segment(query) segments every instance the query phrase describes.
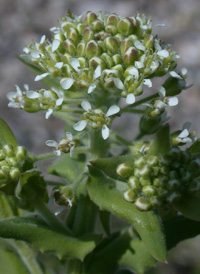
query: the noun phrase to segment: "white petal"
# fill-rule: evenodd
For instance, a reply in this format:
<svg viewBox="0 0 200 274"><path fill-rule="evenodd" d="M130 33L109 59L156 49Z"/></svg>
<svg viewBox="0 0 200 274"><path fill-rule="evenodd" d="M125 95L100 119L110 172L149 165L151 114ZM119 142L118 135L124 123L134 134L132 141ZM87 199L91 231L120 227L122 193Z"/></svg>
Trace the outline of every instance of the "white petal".
<svg viewBox="0 0 200 274"><path fill-rule="evenodd" d="M165 27L167 25L165 24L155 24L154 27Z"/></svg>
<svg viewBox="0 0 200 274"><path fill-rule="evenodd" d="M93 84L89 86L88 90L88 94L90 94L96 89L96 85L94 84Z"/></svg>
<svg viewBox="0 0 200 274"><path fill-rule="evenodd" d="M19 96L22 96L23 93L22 92L18 85L15 85L17 93Z"/></svg>
<svg viewBox="0 0 200 274"><path fill-rule="evenodd" d="M144 80L143 84L149 87L150 89L152 87L152 83L150 79L144 79Z"/></svg>
<svg viewBox="0 0 200 274"><path fill-rule="evenodd" d="M116 105L112 105L114 106L111 106L108 110L106 114L107 117L111 116L119 112L120 110L120 108Z"/></svg>
<svg viewBox="0 0 200 274"><path fill-rule="evenodd" d="M17 94L17 92L11 92L7 93L7 99L11 101L12 101L16 98Z"/></svg>
<svg viewBox="0 0 200 274"><path fill-rule="evenodd" d="M47 36L43 35L40 40L40 44L43 44L46 38L46 37Z"/></svg>
<svg viewBox="0 0 200 274"><path fill-rule="evenodd" d="M159 109L165 109L167 106L165 103L160 100L156 103L156 108Z"/></svg>
<svg viewBox="0 0 200 274"><path fill-rule="evenodd" d="M48 119L51 115L53 113L53 109L51 108L49 109L48 109L45 115L45 118Z"/></svg>
<svg viewBox="0 0 200 274"><path fill-rule="evenodd" d="M114 83L117 88L121 90L125 89L124 88L124 85L120 79L118 78L114 78Z"/></svg>
<svg viewBox="0 0 200 274"><path fill-rule="evenodd" d="M70 149L70 157L72 157L73 151L75 147L75 145L73 145Z"/></svg>
<svg viewBox="0 0 200 274"><path fill-rule="evenodd" d="M153 61L151 64L150 68L153 73L159 66L159 62L157 61Z"/></svg>
<svg viewBox="0 0 200 274"><path fill-rule="evenodd" d="M187 143L191 143L192 141L192 139L188 137L187 137L183 139L182 138L182 142Z"/></svg>
<svg viewBox="0 0 200 274"><path fill-rule="evenodd" d="M72 58L71 60L70 58L70 63L74 70L76 70L78 73L80 71L79 67L80 69L80 64L78 59L76 58Z"/></svg>
<svg viewBox="0 0 200 274"><path fill-rule="evenodd" d="M105 125L103 125L102 130L102 136L105 141L109 136L109 128Z"/></svg>
<svg viewBox="0 0 200 274"><path fill-rule="evenodd" d="M135 47L140 50L145 51L146 48L145 45L138 40L137 39L134 43Z"/></svg>
<svg viewBox="0 0 200 274"><path fill-rule="evenodd" d="M61 154L61 151L59 150L55 150L54 153L58 156L62 155Z"/></svg>
<svg viewBox="0 0 200 274"><path fill-rule="evenodd" d="M72 133L70 132L66 132L66 136L67 140L72 141L73 139Z"/></svg>
<svg viewBox="0 0 200 274"><path fill-rule="evenodd" d="M161 51L162 49L158 40L155 40L154 42L154 46L156 50Z"/></svg>
<svg viewBox="0 0 200 274"><path fill-rule="evenodd" d="M55 67L59 69L63 67L63 62L57 62L55 65Z"/></svg>
<svg viewBox="0 0 200 274"><path fill-rule="evenodd" d="M135 102L135 98L134 94L128 94L126 98L126 103L129 104L133 104Z"/></svg>
<svg viewBox="0 0 200 274"><path fill-rule="evenodd" d="M175 78L179 79L183 79L181 76L174 71L169 72L170 75Z"/></svg>
<svg viewBox="0 0 200 274"><path fill-rule="evenodd" d="M27 47L24 47L23 50L24 53L28 54L30 51Z"/></svg>
<svg viewBox="0 0 200 274"><path fill-rule="evenodd" d="M53 52L58 49L59 45L60 45L60 41L56 39L54 40L53 40L51 48L52 48L52 52Z"/></svg>
<svg viewBox="0 0 200 274"><path fill-rule="evenodd" d="M158 88L158 92L161 99L164 99L166 95L166 91L164 87L162 86Z"/></svg>
<svg viewBox="0 0 200 274"><path fill-rule="evenodd" d="M58 143L56 141L52 140L48 140L44 143L48 146L51 147L57 147L58 145Z"/></svg>
<svg viewBox="0 0 200 274"><path fill-rule="evenodd" d="M70 87L71 89L71 87L73 84L75 80L71 78L65 78L61 79L60 83L62 88L66 90L68 90Z"/></svg>
<svg viewBox="0 0 200 274"><path fill-rule="evenodd" d="M41 57L42 56L44 55L38 50L34 50L36 51L31 52L31 54L30 54L32 58L37 59Z"/></svg>
<svg viewBox="0 0 200 274"><path fill-rule="evenodd" d="M139 69L144 67L144 63L140 61L135 61L135 66L138 70Z"/></svg>
<svg viewBox="0 0 200 274"><path fill-rule="evenodd" d="M41 96L38 92L34 91L29 91L29 89L26 93L26 96L31 99L39 98Z"/></svg>
<svg viewBox="0 0 200 274"><path fill-rule="evenodd" d="M181 70L181 74L183 77L187 75L187 69L186 68L182 68Z"/></svg>
<svg viewBox="0 0 200 274"><path fill-rule="evenodd" d="M95 70L93 76L93 78L94 80L101 76L101 67L102 66L98 65Z"/></svg>
<svg viewBox="0 0 200 274"><path fill-rule="evenodd" d="M84 130L85 126L86 128L87 122L86 120L82 120L73 125L73 127L76 131L80 131Z"/></svg>
<svg viewBox="0 0 200 274"><path fill-rule="evenodd" d="M62 98L60 98L56 100L56 106L58 106L62 105L64 99Z"/></svg>
<svg viewBox="0 0 200 274"><path fill-rule="evenodd" d="M28 84L24 84L24 87L26 91L29 91L29 87Z"/></svg>
<svg viewBox="0 0 200 274"><path fill-rule="evenodd" d="M9 102L8 107L11 108L20 108L20 106L15 102Z"/></svg>
<svg viewBox="0 0 200 274"><path fill-rule="evenodd" d="M171 106L176 106L178 103L178 98L176 97L171 97L173 98L169 98L168 101L168 105Z"/></svg>
<svg viewBox="0 0 200 274"><path fill-rule="evenodd" d="M91 111L91 104L89 102L84 100L85 101L82 101L81 105L84 110L88 112L90 109Z"/></svg>
<svg viewBox="0 0 200 274"><path fill-rule="evenodd" d="M190 132L186 129L185 129L176 137L180 138L184 138L188 137L189 133Z"/></svg>
<svg viewBox="0 0 200 274"><path fill-rule="evenodd" d="M140 78L139 77L139 73L137 68L133 67L129 69L129 73L134 76L135 76L136 79Z"/></svg>
<svg viewBox="0 0 200 274"><path fill-rule="evenodd" d="M161 50L157 52L157 54L160 58L164 59L162 58L167 58L169 56L169 52L166 50Z"/></svg>
<svg viewBox="0 0 200 274"><path fill-rule="evenodd" d="M51 73L43 73L45 74L38 75L35 77L35 81L39 81L43 79L49 75Z"/></svg>

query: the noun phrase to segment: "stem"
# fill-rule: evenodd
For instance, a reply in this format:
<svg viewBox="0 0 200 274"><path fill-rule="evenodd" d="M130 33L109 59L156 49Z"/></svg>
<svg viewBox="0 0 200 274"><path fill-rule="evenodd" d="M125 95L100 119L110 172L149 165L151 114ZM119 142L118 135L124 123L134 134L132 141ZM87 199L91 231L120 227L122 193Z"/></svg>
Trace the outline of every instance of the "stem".
<svg viewBox="0 0 200 274"><path fill-rule="evenodd" d="M90 141L91 159L89 160L93 160L98 158L102 158L107 156L109 144L108 141L103 139L101 134L101 130L97 129L91 129L90 134Z"/></svg>
<svg viewBox="0 0 200 274"><path fill-rule="evenodd" d="M73 236L72 232L66 227L64 225L54 214L42 200L38 199L34 201L34 205L39 214L48 225L55 229L59 230L63 233Z"/></svg>
<svg viewBox="0 0 200 274"><path fill-rule="evenodd" d="M83 265L81 261L77 259L72 259L74 260L68 260L67 265L66 273L69 274L76 274L83 273L84 269L83 270Z"/></svg>
<svg viewBox="0 0 200 274"><path fill-rule="evenodd" d="M42 154L35 157L35 161L37 161L47 159L54 157L56 157L55 153L45 153L47 154Z"/></svg>
<svg viewBox="0 0 200 274"><path fill-rule="evenodd" d="M120 136L116 133L112 131L111 132L111 137L114 137L116 140L117 141L122 144L126 146L128 146L133 145L131 143L126 140L122 137Z"/></svg>
<svg viewBox="0 0 200 274"><path fill-rule="evenodd" d="M140 105L153 99L159 96L159 95L160 94L156 93L152 95L144 98L138 101L131 105L132 109L133 108ZM126 107L120 110L123 111L125 108L126 110Z"/></svg>
<svg viewBox="0 0 200 274"><path fill-rule="evenodd" d="M64 106L63 105L61 112L67 112L72 113L83 114L84 111L82 109L68 108L67 106L67 108Z"/></svg>
<svg viewBox="0 0 200 274"><path fill-rule="evenodd" d="M140 132L135 139L136 140L140 140L145 134L141 132Z"/></svg>
<svg viewBox="0 0 200 274"><path fill-rule="evenodd" d="M81 104L82 100L80 99L64 99L63 103L66 104Z"/></svg>
<svg viewBox="0 0 200 274"><path fill-rule="evenodd" d="M125 108L123 109L121 109L121 113L129 113L144 114L145 112L145 111L140 109Z"/></svg>

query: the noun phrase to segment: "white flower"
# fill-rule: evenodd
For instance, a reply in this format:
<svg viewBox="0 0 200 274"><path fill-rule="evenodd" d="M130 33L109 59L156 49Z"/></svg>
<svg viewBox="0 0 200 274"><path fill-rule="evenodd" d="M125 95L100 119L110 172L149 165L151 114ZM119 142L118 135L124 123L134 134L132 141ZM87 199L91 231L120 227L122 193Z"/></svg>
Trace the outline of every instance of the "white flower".
<svg viewBox="0 0 200 274"><path fill-rule="evenodd" d="M35 81L39 81L47 77L50 73L44 73L39 75L38 74L35 78Z"/></svg>
<svg viewBox="0 0 200 274"><path fill-rule="evenodd" d="M88 123L89 123L92 128L97 128L101 127L102 129L101 131L103 139L106 140L109 136L109 129L107 125L111 124L110 123L110 119L109 117L119 112L120 110L120 108L118 106L114 105L109 108L106 114L100 109L92 110L91 105L88 101L83 101L81 105L82 107L86 112L87 113L84 113L85 120L82 120L76 123L73 127L76 131L80 131L84 130Z"/></svg>
<svg viewBox="0 0 200 274"><path fill-rule="evenodd" d="M64 99L62 98L58 98L55 103L55 105L52 109L52 107L48 109L45 115L45 118L48 119L52 114L55 109L56 111L56 108L62 105Z"/></svg>
<svg viewBox="0 0 200 274"><path fill-rule="evenodd" d="M50 147L54 147L57 149L54 151L57 156L60 156L61 154L61 152L67 153L70 152L70 156L72 156L73 151L75 147L75 140L74 142L73 137L71 133L72 132L66 132L66 137L62 138L61 138L59 142L57 142L53 140L48 140L44 143L48 146Z"/></svg>
<svg viewBox="0 0 200 274"><path fill-rule="evenodd" d="M124 85L122 81L118 78L114 78L114 83L117 88L123 91L125 91L125 93L126 93ZM131 93L127 95L126 99L126 103L129 104L133 104L135 101L135 97L133 93ZM137 69L135 68L136 69L131 71L131 72L135 74L137 77ZM130 73L130 71L128 72Z"/></svg>
<svg viewBox="0 0 200 274"><path fill-rule="evenodd" d="M7 95L8 100L10 100L9 105L8 103L8 107L15 108L23 108L24 96L24 95L20 88L18 87L20 86L15 85L16 88L16 92L9 92Z"/></svg>
<svg viewBox="0 0 200 274"><path fill-rule="evenodd" d="M191 143L192 141L192 140L189 136L190 134L188 130L189 129L184 129L176 138L177 142L179 143L188 144L186 143Z"/></svg>
<svg viewBox="0 0 200 274"><path fill-rule="evenodd" d="M176 106L178 103L178 98L176 97L167 98L166 95L166 91L164 87L162 86L158 88L159 97L160 97L162 103L160 104L165 104L165 106Z"/></svg>

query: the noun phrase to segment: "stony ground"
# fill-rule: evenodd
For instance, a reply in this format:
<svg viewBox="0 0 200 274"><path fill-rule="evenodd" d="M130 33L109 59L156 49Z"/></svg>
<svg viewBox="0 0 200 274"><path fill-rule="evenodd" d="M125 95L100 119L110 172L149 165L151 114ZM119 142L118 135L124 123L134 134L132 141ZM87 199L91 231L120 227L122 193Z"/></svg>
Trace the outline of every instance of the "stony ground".
<svg viewBox="0 0 200 274"><path fill-rule="evenodd" d="M167 27L156 30L160 37L167 42L171 44L173 49L179 53L181 57L179 64L180 69L183 66L188 68L188 84L193 84L193 87L183 93L179 99L180 103L178 108L171 110L170 115L174 117L171 123L174 129L180 128L185 121L192 121L193 125L192 128L197 132L197 136L200 136L200 129L199 125L200 113L200 37L200 0L139 0L103 0L99 1L91 0L6 0L0 0L0 116L6 120L15 132L19 142L35 153L48 151L44 144L47 139L56 139L63 134L63 130L62 123L52 118L46 122L43 114L28 114L18 110L8 109L7 104L6 93L14 90L14 84L21 86L27 82L33 90L40 86L33 81L34 77L15 57L22 51L25 44L29 44L32 39L39 40L42 34L49 36L49 28L56 25L58 17L64 16L66 10L69 8L75 13L80 14L86 10L115 12L122 15L134 15L137 11L151 15L155 24L160 23L165 23ZM171 261L176 266L188 266L182 269L174 267L165 266L159 273L181 274L200 273L199 253L200 249L198 245L193 240L193 246L190 241L185 248L179 247L179 252L171 253ZM127 131L127 124L133 124L138 120L137 116L134 121L128 116L124 118L123 128L121 125L121 130L124 130L129 138L131 138L136 135L135 127L131 130ZM197 266L197 272L192 271L193 266Z"/></svg>

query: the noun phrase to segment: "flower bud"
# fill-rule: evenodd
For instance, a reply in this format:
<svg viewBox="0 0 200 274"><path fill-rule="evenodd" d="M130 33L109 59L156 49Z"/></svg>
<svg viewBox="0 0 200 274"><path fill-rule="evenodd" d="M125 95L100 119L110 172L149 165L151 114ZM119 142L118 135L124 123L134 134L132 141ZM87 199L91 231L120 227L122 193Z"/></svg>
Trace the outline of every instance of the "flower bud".
<svg viewBox="0 0 200 274"><path fill-rule="evenodd" d="M146 162L146 161L145 157L142 156L138 158L134 161L134 166L137 167L142 167Z"/></svg>
<svg viewBox="0 0 200 274"><path fill-rule="evenodd" d="M176 179L171 179L173 180L168 181L168 185L170 189L171 190L177 190L180 186L180 181Z"/></svg>
<svg viewBox="0 0 200 274"><path fill-rule="evenodd" d="M154 42L154 40L153 35L147 34L145 37L143 42L146 48L148 49L153 48Z"/></svg>
<svg viewBox="0 0 200 274"><path fill-rule="evenodd" d="M68 40L67 38L66 42L65 40L63 44L65 48L65 49L69 52L67 53L74 54L76 53L76 49L74 45L73 40L69 38Z"/></svg>
<svg viewBox="0 0 200 274"><path fill-rule="evenodd" d="M4 173L4 174L8 175L10 171L10 167L6 164L6 165L1 167L1 169Z"/></svg>
<svg viewBox="0 0 200 274"><path fill-rule="evenodd" d="M15 157L6 157L6 162L7 162L9 166L17 166L18 165L17 161Z"/></svg>
<svg viewBox="0 0 200 274"><path fill-rule="evenodd" d="M132 24L130 20L127 18L123 18L125 19L120 19L120 20L117 25L117 26L119 33L123 34L124 35L129 35L133 33L133 29L134 29Z"/></svg>
<svg viewBox="0 0 200 274"><path fill-rule="evenodd" d="M85 28L83 32L83 38L85 42L89 42L90 41L94 38L94 34L92 30L88 27L89 28Z"/></svg>
<svg viewBox="0 0 200 274"><path fill-rule="evenodd" d="M179 200L179 199L181 195L179 193L175 192L173 192L169 197L168 195L167 201L171 203L173 203L178 200Z"/></svg>
<svg viewBox="0 0 200 274"><path fill-rule="evenodd" d="M11 168L9 175L10 175L11 179L16 180L14 179L18 179L20 175L20 170L17 168Z"/></svg>
<svg viewBox="0 0 200 274"><path fill-rule="evenodd" d="M73 189L68 186L62 186L55 190L54 195L55 200L57 204L61 205L70 206L70 208L75 200L75 194Z"/></svg>
<svg viewBox="0 0 200 274"><path fill-rule="evenodd" d="M83 25L85 24L79 23L76 27L76 28L78 32L78 33L82 35L84 31L85 26Z"/></svg>
<svg viewBox="0 0 200 274"><path fill-rule="evenodd" d="M150 185L150 181L149 178L146 178L142 177L139 173L139 176L141 176L139 179L141 185L144 186Z"/></svg>
<svg viewBox="0 0 200 274"><path fill-rule="evenodd" d="M118 29L117 31L117 27L111 24L108 24L105 29L106 31L110 33L110 34L114 36L115 34L116 36Z"/></svg>
<svg viewBox="0 0 200 274"><path fill-rule="evenodd" d="M158 157L152 155L147 158L147 162L150 166L154 166L158 164Z"/></svg>
<svg viewBox="0 0 200 274"><path fill-rule="evenodd" d="M92 26L96 32L99 32L104 29L104 27L103 23L99 20L96 20L92 22Z"/></svg>
<svg viewBox="0 0 200 274"><path fill-rule="evenodd" d="M137 199L136 198L135 204L136 208L141 211L147 211L151 209L151 205L149 201L146 199L142 197L141 197Z"/></svg>
<svg viewBox="0 0 200 274"><path fill-rule="evenodd" d="M15 151L15 154L18 161L24 161L25 157L26 157L26 153L27 153L25 148L22 146L18 146Z"/></svg>
<svg viewBox="0 0 200 274"><path fill-rule="evenodd" d="M160 207L162 203L161 202L157 196L153 196L150 198L150 202L153 207Z"/></svg>
<svg viewBox="0 0 200 274"><path fill-rule="evenodd" d="M127 66L134 65L135 62L138 58L138 53L135 47L129 47L126 51L124 55L124 62Z"/></svg>
<svg viewBox="0 0 200 274"><path fill-rule="evenodd" d="M68 21L69 22L63 22L61 25L63 31L66 32L67 32L67 30L74 27L74 24L73 23Z"/></svg>
<svg viewBox="0 0 200 274"><path fill-rule="evenodd" d="M126 38L121 44L120 50L122 55L124 55L126 51L128 48L133 46L134 44L133 40L129 38Z"/></svg>
<svg viewBox="0 0 200 274"><path fill-rule="evenodd" d="M105 44L107 49L112 53L116 53L118 51L119 45L117 39L113 37L107 37L105 40Z"/></svg>
<svg viewBox="0 0 200 274"><path fill-rule="evenodd" d="M128 181L128 183L129 187L133 190L138 190L140 187L140 183L138 179L137 179L133 176L131 176Z"/></svg>
<svg viewBox="0 0 200 274"><path fill-rule="evenodd" d="M153 196L156 192L153 186L149 185L145 186L144 186L142 190L145 195L148 196Z"/></svg>
<svg viewBox="0 0 200 274"><path fill-rule="evenodd" d="M6 179L7 176L6 175L3 171L3 170L0 169L0 181L2 179Z"/></svg>
<svg viewBox="0 0 200 274"><path fill-rule="evenodd" d="M114 64L113 60L112 59L107 53L103 53L101 56L101 58L108 68L111 68Z"/></svg>
<svg viewBox="0 0 200 274"><path fill-rule="evenodd" d="M107 18L106 22L107 26L109 23L110 25L117 26L119 19L117 15L115 14L110 14Z"/></svg>
<svg viewBox="0 0 200 274"><path fill-rule="evenodd" d="M78 31L74 28L70 28L69 30L68 28L67 34L67 38L69 38L75 43L77 43L79 34L78 35Z"/></svg>
<svg viewBox="0 0 200 274"><path fill-rule="evenodd" d="M146 165L144 166L139 169L139 173L140 175L145 177L149 175L150 171L150 169L148 165Z"/></svg>
<svg viewBox="0 0 200 274"><path fill-rule="evenodd" d="M136 195L134 191L129 189L125 191L124 194L124 199L129 202L134 202L136 198Z"/></svg>
<svg viewBox="0 0 200 274"><path fill-rule="evenodd" d="M115 65L120 64L124 61L123 60L121 56L122 55L116 54L112 56L113 62L114 60Z"/></svg>
<svg viewBox="0 0 200 274"><path fill-rule="evenodd" d="M100 48L98 44L97 45L96 41L92 40L89 42L88 42L85 48L85 52L88 58L91 58L100 54Z"/></svg>
<svg viewBox="0 0 200 274"><path fill-rule="evenodd" d="M116 173L122 177L128 177L132 174L133 170L133 168L131 164L127 163L123 163L119 165L118 164L116 171Z"/></svg>
<svg viewBox="0 0 200 274"><path fill-rule="evenodd" d="M8 156L11 157L15 155L14 153L14 149L12 145L10 144L6 144L3 148L3 153Z"/></svg>
<svg viewBox="0 0 200 274"><path fill-rule="evenodd" d="M97 19L97 15L94 13L90 11L89 10L86 14L85 18L84 23L89 25L94 21Z"/></svg>
<svg viewBox="0 0 200 274"><path fill-rule="evenodd" d="M78 55L79 56L83 57L85 54L85 43L79 43L77 47L77 51Z"/></svg>

